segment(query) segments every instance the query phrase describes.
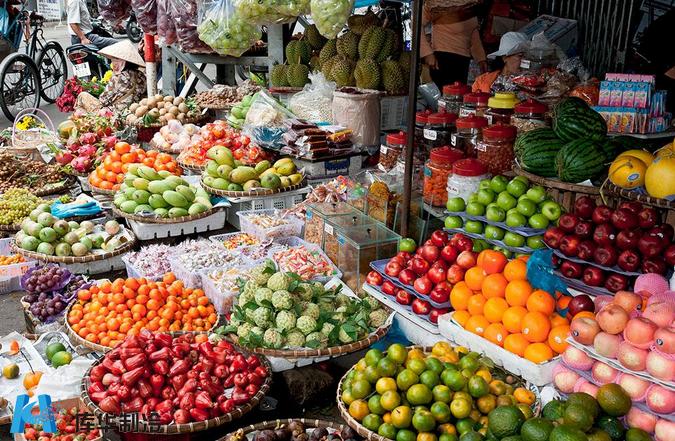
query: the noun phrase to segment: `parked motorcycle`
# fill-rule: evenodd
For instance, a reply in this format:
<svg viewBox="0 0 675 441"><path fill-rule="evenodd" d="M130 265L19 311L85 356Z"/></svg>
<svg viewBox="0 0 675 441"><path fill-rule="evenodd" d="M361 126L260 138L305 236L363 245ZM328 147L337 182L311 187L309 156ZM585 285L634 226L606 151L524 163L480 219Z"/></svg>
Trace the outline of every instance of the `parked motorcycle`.
<svg viewBox="0 0 675 441"><path fill-rule="evenodd" d="M101 79L109 69L109 66L106 59L98 54L98 48L93 45L76 44L66 48L66 54L73 67L74 76L84 80L89 80L95 76Z"/></svg>
<svg viewBox="0 0 675 441"><path fill-rule="evenodd" d="M134 12L132 11L130 18L127 20L125 30L126 28L126 34L132 42L137 43L141 40L143 36L143 32L137 21L136 17Z"/></svg>

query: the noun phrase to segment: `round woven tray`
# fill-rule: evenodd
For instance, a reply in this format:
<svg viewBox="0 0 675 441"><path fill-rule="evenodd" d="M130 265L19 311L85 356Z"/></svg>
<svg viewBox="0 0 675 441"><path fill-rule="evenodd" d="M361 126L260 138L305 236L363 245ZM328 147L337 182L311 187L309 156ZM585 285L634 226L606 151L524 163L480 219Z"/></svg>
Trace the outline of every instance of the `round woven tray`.
<svg viewBox="0 0 675 441"><path fill-rule="evenodd" d="M307 182L304 176L303 179L297 184L276 189L262 189L247 191L231 191L215 189L206 185L201 178L201 187L209 193L220 196L231 197L240 197L263 196L268 196L280 193L288 192L302 188L306 186Z"/></svg>
<svg viewBox="0 0 675 441"><path fill-rule="evenodd" d="M337 390L337 403L341 416L347 423L351 427L360 435L369 441L393 441L390 439L382 436L365 428L362 424L350 415L347 407L342 399L343 383L349 373L354 367L350 368L340 380ZM530 390L534 389L533 391L537 397L533 410L533 417L539 416L541 409L541 401L538 396L538 389L533 385ZM425 346L409 346L407 350L415 349L419 349L426 353L430 353L433 347Z"/></svg>
<svg viewBox="0 0 675 441"><path fill-rule="evenodd" d="M111 252L92 254L78 257L74 256L61 256L47 255L31 251L23 250L12 241L10 244L13 250L20 254L25 258L35 259L41 262L47 262L68 264L81 263L85 263L104 260L123 254L133 249L137 241L136 237L130 229L126 229L131 236L131 239L119 248Z"/></svg>
<svg viewBox="0 0 675 441"><path fill-rule="evenodd" d="M271 91L288 92L298 92L302 91L303 87L284 86L280 86L278 87L274 87L270 89Z"/></svg>
<svg viewBox="0 0 675 441"><path fill-rule="evenodd" d="M15 232L17 232L21 230L20 225L0 225L0 231Z"/></svg>
<svg viewBox="0 0 675 441"><path fill-rule="evenodd" d="M206 170L206 164L200 165L192 164L188 164L181 161L177 159L177 162L180 167L184 169L195 171L201 171L199 172Z"/></svg>
<svg viewBox="0 0 675 441"><path fill-rule="evenodd" d="M61 185L55 186L44 189L35 190L31 189L29 191L34 195L38 197L44 196L61 193L66 191L74 185L76 181L75 177L69 176L65 180L65 182Z"/></svg>
<svg viewBox="0 0 675 441"><path fill-rule="evenodd" d="M109 196L113 196L120 190L113 190L103 189L96 187L92 185L87 181L89 187L91 192L97 194Z"/></svg>
<svg viewBox="0 0 675 441"><path fill-rule="evenodd" d="M164 148L159 146L151 140L147 143L154 149L165 153L176 155L180 153L180 151L176 151L169 149Z"/></svg>
<svg viewBox="0 0 675 441"><path fill-rule="evenodd" d="M123 212L116 207L112 206L113 213L121 217L143 223L164 224L172 224L188 222L210 216L216 212L219 208L213 208L197 215L179 217L177 218L154 218L139 216Z"/></svg>
<svg viewBox="0 0 675 441"><path fill-rule="evenodd" d="M609 181L606 184L603 188L608 190L612 194L631 200L638 201L644 204L650 205L654 207L662 208L671 210L675 209L675 201L669 201L665 199L650 197L650 196L637 193L629 189L625 189L618 186Z"/></svg>
<svg viewBox="0 0 675 441"><path fill-rule="evenodd" d="M219 106L211 105L206 105L198 102L201 108L205 108L211 110L221 110L219 111L226 110L231 110L235 105L234 103L230 103L223 105Z"/></svg>
<svg viewBox="0 0 675 441"><path fill-rule="evenodd" d="M155 122L148 125L141 123L128 124L125 120L125 125L134 127L139 128L153 128L162 127L168 125L168 121L166 122ZM207 114L201 114L194 118L186 119L180 123L183 124L187 124L191 123L193 124L201 121L207 118Z"/></svg>
<svg viewBox="0 0 675 441"><path fill-rule="evenodd" d="M336 423L322 420L315 420L300 418L295 419L281 419L262 422L243 427L221 438L216 441L226 441L228 438L236 433L246 435L252 432L260 431L268 429L274 429L281 426L287 425L293 422L302 422L306 428L331 428L340 431L344 428L343 424Z"/></svg>
<svg viewBox="0 0 675 441"><path fill-rule="evenodd" d="M151 427L145 422L138 420L138 433L150 433L164 435L190 433L211 429L230 422L241 417L256 407L268 392L272 381L271 366L264 357L260 357L261 364L270 374L265 379L259 390L248 403L240 406L228 414L201 422L193 422L185 424L172 424L159 426L159 431L153 430L157 427ZM91 369L101 363L104 358L101 357L90 367L84 375L81 381L81 398L86 407L95 414L99 421L105 413L89 398L88 389L88 379ZM237 348L242 354L247 355L248 351ZM112 415L113 420L116 420L116 416ZM170 334L177 336L176 332Z"/></svg>
<svg viewBox="0 0 675 441"><path fill-rule="evenodd" d="M548 179L525 171L515 165L511 168L516 175L525 177L534 183L549 188L553 188L564 191L568 191L578 193L582 193L590 195L600 195L600 187L588 186L562 182L560 181Z"/></svg>

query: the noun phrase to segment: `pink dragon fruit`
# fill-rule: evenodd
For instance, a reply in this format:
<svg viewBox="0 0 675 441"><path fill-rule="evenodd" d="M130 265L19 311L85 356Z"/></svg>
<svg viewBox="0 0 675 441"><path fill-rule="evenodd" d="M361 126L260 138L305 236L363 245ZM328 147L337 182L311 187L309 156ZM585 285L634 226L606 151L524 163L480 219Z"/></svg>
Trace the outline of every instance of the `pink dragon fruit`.
<svg viewBox="0 0 675 441"><path fill-rule="evenodd" d="M85 172L89 171L89 170L91 166L91 161L88 157L81 156L74 159L71 164L76 171L84 173Z"/></svg>
<svg viewBox="0 0 675 441"><path fill-rule="evenodd" d="M103 137L101 141L102 141L103 145L106 150L112 150L117 142L118 142L118 139L114 136L105 136L107 137Z"/></svg>
<svg viewBox="0 0 675 441"><path fill-rule="evenodd" d="M98 111L98 115L104 117L112 117L113 115L113 114L110 110L106 109L101 109Z"/></svg>
<svg viewBox="0 0 675 441"><path fill-rule="evenodd" d="M56 162L61 165L66 165L70 163L73 159L74 158L72 154L68 151L60 151L55 157Z"/></svg>
<svg viewBox="0 0 675 441"><path fill-rule="evenodd" d="M94 144L98 141L97 137L95 133L85 133L80 136L78 142L81 144Z"/></svg>
<svg viewBox="0 0 675 441"><path fill-rule="evenodd" d="M104 127L106 128L99 129L96 133L99 138L108 137L106 136L111 136L113 132L112 128L108 127Z"/></svg>
<svg viewBox="0 0 675 441"><path fill-rule="evenodd" d="M97 149L94 145L88 144L81 146L78 151L78 155L81 156L88 157L86 158L91 158L95 156Z"/></svg>
<svg viewBox="0 0 675 441"><path fill-rule="evenodd" d="M67 146L67 147L70 152L74 154L79 150L80 146L80 145L76 143L72 143Z"/></svg>
<svg viewBox="0 0 675 441"><path fill-rule="evenodd" d="M73 117L76 118L80 118L84 116L85 114L86 113L81 110L75 110L77 111L73 112Z"/></svg>

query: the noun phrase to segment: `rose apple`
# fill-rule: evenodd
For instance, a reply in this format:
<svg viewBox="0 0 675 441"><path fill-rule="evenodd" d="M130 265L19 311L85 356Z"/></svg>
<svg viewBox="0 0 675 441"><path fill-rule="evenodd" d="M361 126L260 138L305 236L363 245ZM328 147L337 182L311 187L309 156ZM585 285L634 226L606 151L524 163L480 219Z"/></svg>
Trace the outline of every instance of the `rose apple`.
<svg viewBox="0 0 675 441"><path fill-rule="evenodd" d="M637 230L631 229L627 229L619 232L616 237L616 246L621 250L636 249L640 236Z"/></svg>
<svg viewBox="0 0 675 441"><path fill-rule="evenodd" d="M430 303L427 301L416 298L416 299L413 300L412 305L413 312L418 315L428 315L431 311L432 308Z"/></svg>
<svg viewBox="0 0 675 441"><path fill-rule="evenodd" d="M460 253L456 261L457 266L458 265L463 269L468 269L476 266L476 254L470 251L466 250Z"/></svg>
<svg viewBox="0 0 675 441"><path fill-rule="evenodd" d="M593 240L599 245L611 245L615 242L616 236L616 229L612 224L606 223L597 226L594 231L593 236Z"/></svg>
<svg viewBox="0 0 675 441"><path fill-rule="evenodd" d="M617 262L618 258L618 252L616 248L610 245L601 245L596 248L593 254L593 260L598 264L606 267L610 267L614 266Z"/></svg>
<svg viewBox="0 0 675 441"><path fill-rule="evenodd" d="M568 312L572 318L579 313L584 311L593 312L595 308L594 303L590 296L584 294L576 296L571 299L568 305Z"/></svg>
<svg viewBox="0 0 675 441"><path fill-rule="evenodd" d="M437 230L432 233L431 238L432 244L436 246L436 247L443 248L447 243L449 239L448 235L445 231L441 230Z"/></svg>
<svg viewBox="0 0 675 441"><path fill-rule="evenodd" d="M410 305L413 301L413 296L409 293L403 289L399 289L396 294L396 302L402 305Z"/></svg>
<svg viewBox="0 0 675 441"><path fill-rule="evenodd" d="M579 215L572 213L566 213L559 218L558 223L558 227L566 233L573 233L576 227L580 221Z"/></svg>
<svg viewBox="0 0 675 441"><path fill-rule="evenodd" d="M562 253L566 256L571 257L577 257L579 249L580 241L578 237L574 235L566 235L561 239L559 248Z"/></svg>
<svg viewBox="0 0 675 441"><path fill-rule="evenodd" d="M397 261L391 260L393 261L388 262L386 266L385 267L385 274L392 277L398 277L400 273L403 269L403 266Z"/></svg>
<svg viewBox="0 0 675 441"><path fill-rule="evenodd" d="M588 266L584 271L582 278L583 282L587 285L596 287L603 286L606 277L604 270L593 266Z"/></svg>
<svg viewBox="0 0 675 441"><path fill-rule="evenodd" d="M567 261L563 261L560 268L561 273L566 277L574 279L578 279L582 276L583 272L583 265L577 262Z"/></svg>
<svg viewBox="0 0 675 441"><path fill-rule="evenodd" d="M384 293L388 295L394 295L396 291L396 287L391 281L387 280L385 281L384 281L381 288Z"/></svg>
<svg viewBox="0 0 675 441"><path fill-rule="evenodd" d="M456 260L459 254L459 250L454 246L449 244L442 248L440 255L441 259L449 263L449 264L453 264Z"/></svg>
<svg viewBox="0 0 675 441"><path fill-rule="evenodd" d="M592 222L583 220L576 225L574 232L576 235L582 239L589 239L592 237L594 228Z"/></svg>
<svg viewBox="0 0 675 441"><path fill-rule="evenodd" d="M565 232L561 228L557 227L553 227L546 230L544 234L543 239L547 246L551 248L558 249L560 245L561 240L565 237Z"/></svg>
<svg viewBox="0 0 675 441"><path fill-rule="evenodd" d="M654 273L664 275L668 272L668 267L666 262L663 257L659 256L652 256L642 262L641 268L643 273Z"/></svg>
<svg viewBox="0 0 675 441"><path fill-rule="evenodd" d="M447 281L453 285L460 282L464 280L464 276L465 270L456 263L451 266L447 272Z"/></svg>
<svg viewBox="0 0 675 441"><path fill-rule="evenodd" d="M655 227L659 224L661 220L658 212L655 208L651 207L646 207L638 212L639 226L644 229L650 229Z"/></svg>
<svg viewBox="0 0 675 441"><path fill-rule="evenodd" d="M429 314L429 318L432 323L437 323L440 316L450 312L450 308L433 308Z"/></svg>
<svg viewBox="0 0 675 441"><path fill-rule="evenodd" d="M613 293L627 289L629 284L629 280L627 276L622 274L614 273L608 276L605 281L604 286L607 290Z"/></svg>
<svg viewBox="0 0 675 441"><path fill-rule="evenodd" d="M641 263L641 259L639 254L635 250L630 249L622 251L617 260L618 267L625 271L637 271L640 267Z"/></svg>
<svg viewBox="0 0 675 441"><path fill-rule="evenodd" d="M638 249L644 258L649 258L660 255L665 247L662 238L656 234L652 233L647 234L642 236L638 241Z"/></svg>
<svg viewBox="0 0 675 441"><path fill-rule="evenodd" d="M383 284L383 277L376 271L373 271L369 272L366 278L366 282L372 285L376 285L379 286Z"/></svg>
<svg viewBox="0 0 675 441"><path fill-rule="evenodd" d="M427 277L420 277L414 281L413 288L418 292L423 295L427 295L431 292L433 285L432 281Z"/></svg>
<svg viewBox="0 0 675 441"><path fill-rule="evenodd" d="M573 207L573 212L580 216L583 219L588 220L592 218L593 212L597 205L595 201L589 197L585 196L576 200Z"/></svg>
<svg viewBox="0 0 675 441"><path fill-rule="evenodd" d="M590 261L593 257L593 252L597 249L598 245L594 241L590 240L583 240L579 245L577 257L585 261Z"/></svg>
<svg viewBox="0 0 675 441"><path fill-rule="evenodd" d="M417 277L416 273L410 269L404 269L399 273L398 280L402 283L406 285L413 285L413 284Z"/></svg>
<svg viewBox="0 0 675 441"><path fill-rule="evenodd" d="M417 256L410 260L410 264L411 263L410 267L415 273L419 275L423 275L427 273L431 266L429 262L418 256Z"/></svg>

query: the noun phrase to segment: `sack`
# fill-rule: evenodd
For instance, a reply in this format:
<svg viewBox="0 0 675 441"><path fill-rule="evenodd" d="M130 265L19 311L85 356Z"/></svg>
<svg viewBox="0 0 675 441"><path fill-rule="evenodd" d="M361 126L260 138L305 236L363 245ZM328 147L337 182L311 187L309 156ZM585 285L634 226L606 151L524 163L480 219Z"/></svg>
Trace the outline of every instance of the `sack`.
<svg viewBox="0 0 675 441"><path fill-rule="evenodd" d="M213 6L207 14L203 22L198 26L199 38L220 54L228 55L239 57L254 45L256 41L262 37L261 27L256 24L252 24L238 15L231 0L222 0Z"/></svg>
<svg viewBox="0 0 675 441"><path fill-rule="evenodd" d="M352 93L336 91L334 93L332 109L334 124L350 128L353 132L352 137L352 141L355 145L363 147L376 146L380 144L380 96L378 91L370 90L358 90Z"/></svg>
<svg viewBox="0 0 675 441"><path fill-rule="evenodd" d="M313 123L332 122L333 118L332 111L332 107L333 95L336 88L335 82L327 81L322 72L312 73L309 76L311 83L305 85L302 91L294 95L290 100L289 107L294 114L298 117Z"/></svg>

